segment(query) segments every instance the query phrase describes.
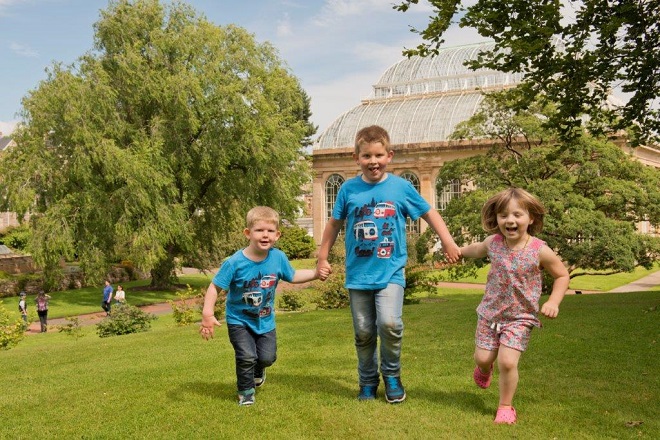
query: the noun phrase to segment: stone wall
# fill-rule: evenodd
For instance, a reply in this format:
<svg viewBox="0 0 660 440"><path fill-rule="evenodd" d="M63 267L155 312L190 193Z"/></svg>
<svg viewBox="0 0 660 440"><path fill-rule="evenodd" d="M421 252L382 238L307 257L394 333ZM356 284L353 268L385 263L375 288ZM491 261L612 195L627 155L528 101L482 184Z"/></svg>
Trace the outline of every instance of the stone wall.
<svg viewBox="0 0 660 440"><path fill-rule="evenodd" d="M31 273L35 271L34 263L32 257L28 256L22 256L12 255L8 256L0 257L0 271L6 272L7 274L14 275L24 273Z"/></svg>

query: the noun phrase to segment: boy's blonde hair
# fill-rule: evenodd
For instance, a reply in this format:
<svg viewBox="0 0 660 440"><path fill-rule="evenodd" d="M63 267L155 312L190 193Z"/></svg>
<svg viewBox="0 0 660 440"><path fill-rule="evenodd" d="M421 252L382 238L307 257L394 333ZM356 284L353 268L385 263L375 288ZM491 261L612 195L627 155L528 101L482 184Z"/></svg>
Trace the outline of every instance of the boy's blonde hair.
<svg viewBox="0 0 660 440"><path fill-rule="evenodd" d="M279 226L280 218L278 212L271 208L266 206L257 206L248 211L246 218L246 225L248 229L252 229L252 228L257 221L261 221L273 223L279 230Z"/></svg>
<svg viewBox="0 0 660 440"><path fill-rule="evenodd" d="M359 130L355 139L355 154L358 155L362 146L370 143L381 143L385 148L387 152L391 151L390 140L388 132L383 128L377 125L370 125L372 126L365 127Z"/></svg>
<svg viewBox="0 0 660 440"><path fill-rule="evenodd" d="M481 217L483 229L491 234L499 231L497 220L498 213L505 211L510 201L514 199L518 202L520 206L528 212L533 221L528 228L528 234L533 235L540 233L543 227L543 219L546 211L543 205L538 199L528 192L520 188L511 187L496 194L486 201L482 209Z"/></svg>

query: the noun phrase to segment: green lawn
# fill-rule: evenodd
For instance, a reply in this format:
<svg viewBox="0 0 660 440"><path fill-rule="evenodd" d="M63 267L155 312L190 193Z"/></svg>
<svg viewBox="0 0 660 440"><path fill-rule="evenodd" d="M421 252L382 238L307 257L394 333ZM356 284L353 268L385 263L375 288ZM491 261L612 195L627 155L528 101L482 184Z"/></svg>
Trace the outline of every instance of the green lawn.
<svg viewBox="0 0 660 440"><path fill-rule="evenodd" d="M447 293L428 302L404 307L405 330L402 377L409 397L397 406L385 403L380 389L378 401L358 403L355 358L349 310L278 314L278 362L268 370L267 383L257 392L257 403L245 409L236 405L233 354L224 325L210 343L199 338L197 326L175 327L170 315L160 317L148 333L98 339L92 326L83 328L85 336L78 339L56 332L28 335L16 348L2 352L0 381L2 387L0 439L17 439L182 439L239 438L290 439L332 438L378 439L387 438L426 439L528 438L551 439L654 439L660 432L659 403L660 383L657 371L660 297L655 292L569 296L564 300L558 320L543 320L544 328L533 332L530 347L520 361L520 386L515 401L520 420L516 426L494 426L492 420L497 403L497 379L488 391L477 388L471 381L475 308L482 294L465 290Z"/></svg>

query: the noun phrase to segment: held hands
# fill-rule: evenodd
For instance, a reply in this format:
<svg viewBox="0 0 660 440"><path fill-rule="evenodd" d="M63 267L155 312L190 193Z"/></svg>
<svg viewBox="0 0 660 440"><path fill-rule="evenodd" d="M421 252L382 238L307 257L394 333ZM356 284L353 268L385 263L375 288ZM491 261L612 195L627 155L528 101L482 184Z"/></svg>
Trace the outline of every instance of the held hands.
<svg viewBox="0 0 660 440"><path fill-rule="evenodd" d="M462 256L460 248L453 242L445 247L443 242L443 250L448 262L453 264L454 263L459 262Z"/></svg>
<svg viewBox="0 0 660 440"><path fill-rule="evenodd" d="M327 260L321 260L317 262L317 266L316 270L318 278L322 281L325 281L329 276L332 272L331 266Z"/></svg>
<svg viewBox="0 0 660 440"><path fill-rule="evenodd" d="M541 311L541 313L545 316L549 318L553 319L557 317L559 312L559 307L553 303L547 302L542 306Z"/></svg>
<svg viewBox="0 0 660 440"><path fill-rule="evenodd" d="M214 337L214 326L219 326L220 328L221 324L212 314L211 316L203 316L199 332L203 339L208 340Z"/></svg>

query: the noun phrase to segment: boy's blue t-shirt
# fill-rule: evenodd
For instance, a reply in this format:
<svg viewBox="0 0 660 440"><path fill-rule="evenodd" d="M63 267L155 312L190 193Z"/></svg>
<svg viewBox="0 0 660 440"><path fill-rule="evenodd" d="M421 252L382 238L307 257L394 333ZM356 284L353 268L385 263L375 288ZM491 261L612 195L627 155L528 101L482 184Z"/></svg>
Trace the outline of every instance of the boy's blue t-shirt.
<svg viewBox="0 0 660 440"><path fill-rule="evenodd" d="M236 252L222 264L212 281L216 286L227 291L226 308L226 323L245 326L257 334L263 334L275 329L275 310L274 306L275 292L279 279L283 279L289 282L293 280L295 272L287 257L282 251L272 248L265 259L259 262L255 262L244 256L242 249Z"/></svg>
<svg viewBox="0 0 660 440"><path fill-rule="evenodd" d="M350 289L369 290L378 290L386 287L388 283L398 284L405 287L405 265L407 261L406 236L406 217L416 220L432 208L408 181L392 174L388 174L386 179L375 184L366 183L360 176L347 180L340 188L332 215L336 220L346 220L345 236L346 256L346 287Z"/></svg>

